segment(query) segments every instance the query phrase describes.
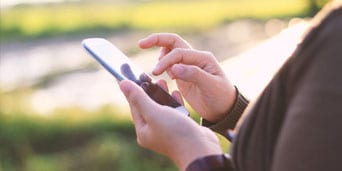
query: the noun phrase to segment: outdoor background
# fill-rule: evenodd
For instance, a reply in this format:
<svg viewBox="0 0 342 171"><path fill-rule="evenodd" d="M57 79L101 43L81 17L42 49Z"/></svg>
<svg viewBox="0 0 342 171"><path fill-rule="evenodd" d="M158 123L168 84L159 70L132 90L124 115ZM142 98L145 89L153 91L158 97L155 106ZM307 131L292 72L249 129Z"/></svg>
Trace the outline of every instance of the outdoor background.
<svg viewBox="0 0 342 171"><path fill-rule="evenodd" d="M153 32L172 32L180 34L196 48L213 52L225 68L228 74L252 100L260 91L272 75L265 75L269 70L275 71L289 54L304 31L309 20L328 0L175 0L31 0L0 0L0 154L0 171L67 171L80 170L84 171L99 170L132 171L178 170L167 158L141 148L137 145L127 103L119 90L115 79L94 61L81 47L82 39L90 37L103 37L109 39L146 71L150 72L157 60L158 49L142 50L137 47L138 40ZM229 143L222 139L222 145L225 151L229 150ZM195 112L191 112L192 117L198 121L198 117ZM168 78L164 75L155 79ZM169 81L171 87L176 87Z"/></svg>

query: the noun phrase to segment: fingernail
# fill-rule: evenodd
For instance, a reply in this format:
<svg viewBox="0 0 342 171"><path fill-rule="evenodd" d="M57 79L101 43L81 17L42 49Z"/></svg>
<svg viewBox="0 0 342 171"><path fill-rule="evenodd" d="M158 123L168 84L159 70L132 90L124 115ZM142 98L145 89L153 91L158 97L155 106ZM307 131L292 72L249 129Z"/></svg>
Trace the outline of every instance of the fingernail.
<svg viewBox="0 0 342 171"><path fill-rule="evenodd" d="M159 72L157 72L160 68L160 64L157 64L153 70L153 74L157 74Z"/></svg>

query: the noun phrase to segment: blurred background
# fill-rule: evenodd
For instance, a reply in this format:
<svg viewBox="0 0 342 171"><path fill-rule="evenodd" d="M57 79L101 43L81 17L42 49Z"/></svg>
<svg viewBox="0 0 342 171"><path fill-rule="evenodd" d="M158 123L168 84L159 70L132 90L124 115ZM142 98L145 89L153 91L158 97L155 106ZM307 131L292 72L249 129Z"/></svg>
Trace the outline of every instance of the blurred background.
<svg viewBox="0 0 342 171"><path fill-rule="evenodd" d="M128 106L116 83L115 79L94 61L81 47L82 39L92 37L103 37L110 40L146 71L150 72L157 60L159 49L142 50L137 47L138 40L154 32L171 32L178 33L192 44L194 48L213 52L229 76L251 100L256 97L278 68L291 53L307 28L307 23L329 0L150 0L0 0L0 152L0 171L20 170L24 171L113 170L119 171L148 170L177 170L169 160L162 156L141 148L137 145L133 126L131 122ZM222 145L225 151L229 151L229 143L222 139ZM198 118L195 112L190 113L197 122ZM155 79L168 78L164 75ZM174 84L169 80L170 86L174 88Z"/></svg>

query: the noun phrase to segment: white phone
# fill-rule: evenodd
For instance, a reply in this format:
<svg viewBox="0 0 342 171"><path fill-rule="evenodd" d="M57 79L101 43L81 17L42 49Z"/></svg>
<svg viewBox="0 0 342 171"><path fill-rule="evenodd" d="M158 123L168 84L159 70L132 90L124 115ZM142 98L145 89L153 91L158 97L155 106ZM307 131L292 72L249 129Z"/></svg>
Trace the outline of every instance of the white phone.
<svg viewBox="0 0 342 171"><path fill-rule="evenodd" d="M105 39L101 38L89 38L83 40L82 44L86 51L108 71L120 82L121 81L127 79L131 80L143 88L146 93L155 101L160 104L172 107L180 111L189 117L189 113L184 106L179 103L171 96L158 85L154 83L149 75L142 71L131 62L127 56L111 43Z"/></svg>

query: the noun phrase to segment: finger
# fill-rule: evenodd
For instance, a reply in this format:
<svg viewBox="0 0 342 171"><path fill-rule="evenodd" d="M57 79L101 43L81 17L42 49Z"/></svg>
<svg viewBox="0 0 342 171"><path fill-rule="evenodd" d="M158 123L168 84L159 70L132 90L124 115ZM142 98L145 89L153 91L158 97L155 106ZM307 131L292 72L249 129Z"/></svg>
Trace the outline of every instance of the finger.
<svg viewBox="0 0 342 171"><path fill-rule="evenodd" d="M144 128L146 128L148 125L144 118L144 114L143 111L141 111L137 105L133 105L137 103L138 102L133 102L136 100L133 100L137 93L138 88L137 87L133 87L135 86L134 82L133 85L131 81L124 80L119 83L122 91L126 97L129 103L131 111L132 118L134 123L135 130L137 137L137 142L140 146L145 147L146 145L147 133Z"/></svg>
<svg viewBox="0 0 342 171"><path fill-rule="evenodd" d="M215 60L214 56L210 53L209 52L199 51L191 49L183 49L177 48L175 49L174 49L160 60L159 62L152 72L155 75L159 75L173 65L179 63L198 66L198 67L203 68L208 64L218 63Z"/></svg>
<svg viewBox="0 0 342 171"><path fill-rule="evenodd" d="M169 92L168 86L166 81L164 80L158 80L157 83L164 91Z"/></svg>
<svg viewBox="0 0 342 171"><path fill-rule="evenodd" d="M173 76L173 79L177 79L198 84L199 85L209 85L211 80L214 78L212 74L208 72L207 72L200 68L196 66L190 65L179 64L175 64L170 70Z"/></svg>
<svg viewBox="0 0 342 171"><path fill-rule="evenodd" d="M166 47L170 49L179 48L191 48L191 46L184 40L179 36L177 34L169 33L154 33L145 38L140 40L139 42L139 46L144 49L149 48L156 46L162 47Z"/></svg>
<svg viewBox="0 0 342 171"><path fill-rule="evenodd" d="M167 54L171 51L171 49L164 47L162 47L160 51L160 54L158 60L160 60Z"/></svg>
<svg viewBox="0 0 342 171"><path fill-rule="evenodd" d="M178 91L173 91L172 93L172 97L179 103L184 106L184 101L180 92Z"/></svg>
<svg viewBox="0 0 342 171"><path fill-rule="evenodd" d="M130 107L131 111L132 118L135 126L136 132L140 130L146 123L144 119L143 120L143 116L140 115L138 111L136 111L136 108L134 108ZM128 98L129 94L128 96L129 90L130 92L132 88L131 85L126 85L128 84L123 81L121 82L120 83L120 87L123 92L125 95L127 99L128 101ZM129 103L130 105L132 104L130 103Z"/></svg>
<svg viewBox="0 0 342 171"><path fill-rule="evenodd" d="M150 99L148 95L144 92L142 88L137 85L133 82L128 80L124 80L119 83L120 87L120 88L124 94L129 104L134 122L137 122L137 126L139 127L143 126L144 122L148 122L149 118L151 118L155 111L158 106L152 99Z"/></svg>

